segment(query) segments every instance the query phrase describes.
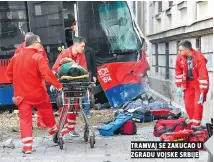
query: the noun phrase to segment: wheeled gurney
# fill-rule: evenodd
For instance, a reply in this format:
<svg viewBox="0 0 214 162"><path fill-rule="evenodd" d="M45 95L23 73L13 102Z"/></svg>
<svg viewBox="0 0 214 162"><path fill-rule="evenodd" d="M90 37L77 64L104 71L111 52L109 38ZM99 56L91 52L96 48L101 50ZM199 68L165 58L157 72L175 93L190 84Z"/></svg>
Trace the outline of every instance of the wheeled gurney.
<svg viewBox="0 0 214 162"><path fill-rule="evenodd" d="M84 141L87 142L89 137L90 139L90 144L91 148L94 148L95 140L95 133L92 127L89 122L87 117L83 109L83 104L87 104L82 102L84 98L88 98L88 102L90 103L90 91L93 85L93 82L91 82L87 74L83 76L79 77L62 76L60 79L60 83L61 82L63 86L62 90L57 92L57 103L58 107L62 107L62 110L60 114L59 126L59 130L58 133L53 136L53 140L54 142L59 144L60 149L63 149L63 145L64 143L63 138L61 134L62 129L63 130L68 112L71 111L75 112L75 106L76 102L74 101L78 101L79 109L81 113L85 123L84 132ZM90 131L91 133L90 137L89 136Z"/></svg>

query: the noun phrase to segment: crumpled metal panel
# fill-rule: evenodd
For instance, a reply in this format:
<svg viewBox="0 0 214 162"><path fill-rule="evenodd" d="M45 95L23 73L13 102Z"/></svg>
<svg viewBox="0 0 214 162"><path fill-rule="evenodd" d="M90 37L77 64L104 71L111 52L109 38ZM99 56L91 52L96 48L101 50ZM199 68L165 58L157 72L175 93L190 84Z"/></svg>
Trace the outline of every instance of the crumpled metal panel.
<svg viewBox="0 0 214 162"><path fill-rule="evenodd" d="M112 63L106 64L98 68L98 79L107 97L109 102L113 108L116 108L124 104L148 91L148 86L146 82L142 82L142 74L146 73L147 70L149 70L149 66L147 62L145 53L144 53L142 58L140 61L136 62L128 62Z"/></svg>

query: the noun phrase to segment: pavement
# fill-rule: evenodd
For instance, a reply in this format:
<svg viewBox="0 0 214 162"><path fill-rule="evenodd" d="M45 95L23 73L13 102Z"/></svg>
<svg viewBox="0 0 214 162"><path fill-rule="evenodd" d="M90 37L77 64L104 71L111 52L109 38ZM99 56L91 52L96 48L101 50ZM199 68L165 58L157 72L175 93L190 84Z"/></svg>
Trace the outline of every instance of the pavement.
<svg viewBox="0 0 214 162"><path fill-rule="evenodd" d="M103 137L99 135L98 131L96 131L96 143L94 148L91 148L89 143L85 143L83 139L83 134L81 131L82 137L76 137L69 141L65 141L64 148L63 150L60 150L58 145L54 144L51 137L49 136L38 137L34 139L33 147L35 150L30 154L26 155L21 152L21 147L22 145L20 139L14 140L15 145L15 149L5 148L0 147L0 162L143 162L173 162L190 162L206 162L208 158L208 153L205 151L200 151L200 159L160 159L162 158L156 159L132 159L130 151L131 149L131 141L159 141L159 138L152 136L153 126L149 125L142 128L138 128L137 135L120 135L108 137Z"/></svg>

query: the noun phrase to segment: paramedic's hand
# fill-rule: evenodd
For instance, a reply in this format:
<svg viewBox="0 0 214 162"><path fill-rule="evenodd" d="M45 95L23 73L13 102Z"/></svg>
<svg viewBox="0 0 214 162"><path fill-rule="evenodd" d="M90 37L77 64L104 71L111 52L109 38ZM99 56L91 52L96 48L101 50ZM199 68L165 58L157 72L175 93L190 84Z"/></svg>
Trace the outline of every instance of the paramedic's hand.
<svg viewBox="0 0 214 162"><path fill-rule="evenodd" d="M196 103L203 105L204 101L204 93L201 93L200 96L199 101Z"/></svg>
<svg viewBox="0 0 214 162"><path fill-rule="evenodd" d="M182 95L182 87L178 87L176 91L176 92L179 98L180 97L181 99Z"/></svg>
<svg viewBox="0 0 214 162"><path fill-rule="evenodd" d="M97 81L96 77L93 77L93 81L96 82Z"/></svg>
<svg viewBox="0 0 214 162"><path fill-rule="evenodd" d="M56 89L52 84L50 87L50 92L54 92Z"/></svg>

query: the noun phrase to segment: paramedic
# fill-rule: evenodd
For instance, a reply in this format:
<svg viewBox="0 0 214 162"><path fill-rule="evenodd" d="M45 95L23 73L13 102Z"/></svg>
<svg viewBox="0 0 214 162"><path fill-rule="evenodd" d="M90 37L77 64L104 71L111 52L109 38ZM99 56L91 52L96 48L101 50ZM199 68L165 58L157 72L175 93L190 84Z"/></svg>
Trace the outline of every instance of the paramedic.
<svg viewBox="0 0 214 162"><path fill-rule="evenodd" d="M87 70L87 66L84 54L81 53L84 51L84 50L86 42L84 38L80 37L76 37L73 41L74 42L73 45L66 49L62 51L61 55L60 53L55 63L52 68L52 69L55 75L58 71L58 69L60 64L60 60L66 57L68 57L75 61L77 63L85 69Z"/></svg>
<svg viewBox="0 0 214 162"><path fill-rule="evenodd" d="M48 129L49 134L51 135L55 134L58 130L58 126L57 126L55 121L51 102L46 90L42 84L44 80L49 83L54 85L58 90L62 89L62 86L49 68L44 57L38 52L41 48L41 42L39 36L35 35L32 35L26 38L26 47L19 54L14 56L8 66L6 74L9 81L11 81L14 87L14 93L13 102L17 105L19 110L20 126L20 130L23 146L24 144L22 151L25 153L32 153L32 145L33 141L32 132L32 111L34 106L39 110L43 118L43 122Z"/></svg>
<svg viewBox="0 0 214 162"><path fill-rule="evenodd" d="M15 51L15 55L21 52L26 46L26 40L28 36L34 35L35 34L31 32L27 32L25 35L25 40L21 45L17 47ZM45 126L42 120L42 117L39 111L37 111L37 126L41 128L45 128ZM48 58L43 46L41 44L41 50L40 48L39 52L45 59L47 63L49 62ZM46 87L45 82L43 82L45 88L46 90Z"/></svg>
<svg viewBox="0 0 214 162"><path fill-rule="evenodd" d="M73 45L66 49L62 51L61 55L60 53L55 63L52 68L54 74L57 75L60 64L60 60L67 57L71 58L73 60L85 69L87 70L87 67L85 57L82 53L83 52L85 47L86 41L84 38L80 37L76 37L73 41ZM67 128L66 128L62 130L62 135L64 135L68 133L72 136L76 137L80 135L75 131L74 130L75 128L76 114L72 112L68 112L67 121ZM51 93L52 92L53 92L55 88L52 85L50 88ZM78 106L77 104L76 106Z"/></svg>
<svg viewBox="0 0 214 162"><path fill-rule="evenodd" d="M200 126L201 120L202 120L203 108L203 104L206 100L206 96L208 92L209 84L209 80L208 71L206 67L207 60L206 59L203 54L193 49L192 50L192 46L191 42L187 41L183 41L178 45L179 47L179 53L176 60L175 75L175 80L177 87L177 95L182 98L182 90L184 94L184 100L186 111L189 117L192 126Z"/></svg>

